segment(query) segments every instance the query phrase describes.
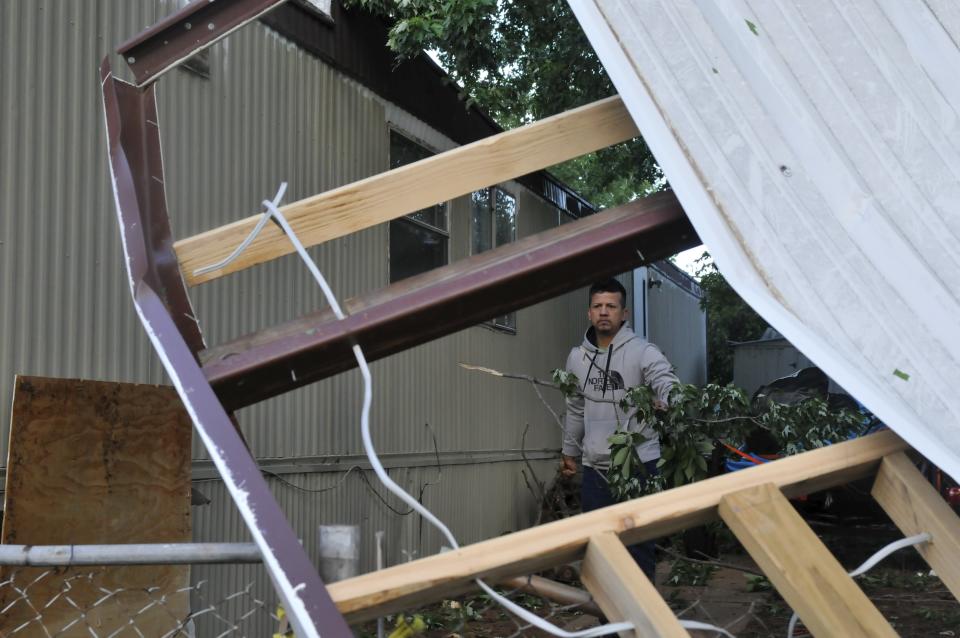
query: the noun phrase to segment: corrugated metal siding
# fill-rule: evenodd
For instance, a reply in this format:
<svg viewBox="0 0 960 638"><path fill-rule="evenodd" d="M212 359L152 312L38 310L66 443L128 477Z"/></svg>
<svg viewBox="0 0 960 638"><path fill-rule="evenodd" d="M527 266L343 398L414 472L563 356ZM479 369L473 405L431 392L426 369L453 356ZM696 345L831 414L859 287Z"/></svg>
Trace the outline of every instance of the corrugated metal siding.
<svg viewBox="0 0 960 638"><path fill-rule="evenodd" d="M360 559L362 572L375 568L377 531L385 531L384 557L387 567L436 552L440 545L438 533L414 515L402 513L409 510L390 495L385 497L386 502L400 513L393 512L374 495L356 471L346 478L334 473L294 474L283 476L285 483L273 478L268 480L281 505L302 535L302 540L309 555L318 561L317 529L320 524L348 524L360 526ZM418 495L421 486L429 483L423 494L424 505L441 514L452 531L462 543L474 542L487 537L528 527L535 519L535 500L523 484L520 474L522 463L491 463L441 468L439 477L436 468L426 467L390 471L392 478ZM243 611L253 609L252 597L264 601L266 610L275 611L276 599L265 571L258 565L212 565L192 567L192 582L206 581L202 587L205 603L217 603L231 594L249 589L251 597L242 597L232 603L218 605L218 612L228 618L239 618ZM224 540L223 530L228 530L228 541L250 542L229 496L219 481L197 485L212 501L210 505L195 509L195 535L198 540ZM249 635L270 635L271 626L266 612L256 612ZM532 464L541 480L555 473L555 461L539 461ZM218 620L211 618L199 619L198 636L214 635ZM366 475L382 494L372 471ZM482 493L474 488L483 485Z"/></svg>
<svg viewBox="0 0 960 638"><path fill-rule="evenodd" d="M96 3L28 2L24 0L0 3L0 109L0 317L0 445L5 456L13 377L14 373L161 382L160 362L153 355L132 310L122 264L107 177L97 73L98 59L110 42L158 18L149 3Z"/></svg>
<svg viewBox="0 0 960 638"><path fill-rule="evenodd" d="M702 385L706 383L706 319L704 311L700 309L700 299L683 288L653 267L647 269L648 282L662 282L647 289L647 301L648 339L660 348L676 369L676 373L682 382Z"/></svg>
<svg viewBox="0 0 960 638"><path fill-rule="evenodd" d="M810 360L787 341L783 340L764 344L746 344L737 346L734 350L734 384L743 389L751 396L760 387L777 379L794 373L801 369L815 365Z"/></svg>
<svg viewBox="0 0 960 638"><path fill-rule="evenodd" d="M75 3L18 1L0 3L0 109L0 353L0 444L5 452L14 373L164 383L163 373L132 310L109 188L96 69L103 52L175 8L173 3L107 1ZM210 80L175 70L161 81L158 92L170 212L175 236L183 237L253 213L283 179L290 181L289 201L379 172L387 167L388 130L382 101L257 23L210 49ZM374 433L381 452L432 451L434 434L441 451L518 449L527 423L527 448L559 447L559 431L529 386L459 369L460 361L544 377L561 363L585 326L582 291L519 312L517 336L477 326L375 364ZM241 412L239 417L252 449L261 458L355 454L361 451L358 427L360 396L359 375L350 372ZM302 314L321 305L320 295L297 260L286 258L191 291L208 342L219 342ZM427 491L427 499L467 542L528 524L532 514L517 462L446 468L441 483ZM286 512L312 548L316 523L373 518L371 524L410 544L413 517L392 520L352 475L342 487L321 497L277 490ZM312 250L340 297L349 297L387 284L386 227L382 225ZM220 485L212 483L214 506L196 509L197 538L213 540L241 539L247 535ZM556 209L516 185L521 237L557 224ZM469 237L467 201L452 205L451 259L467 256ZM317 485L338 481L343 474L327 473L302 478ZM431 473L422 468L406 470L412 486ZM437 550L436 534L424 531L426 552ZM552 462L538 462L546 478ZM194 456L206 456L196 442Z"/></svg>

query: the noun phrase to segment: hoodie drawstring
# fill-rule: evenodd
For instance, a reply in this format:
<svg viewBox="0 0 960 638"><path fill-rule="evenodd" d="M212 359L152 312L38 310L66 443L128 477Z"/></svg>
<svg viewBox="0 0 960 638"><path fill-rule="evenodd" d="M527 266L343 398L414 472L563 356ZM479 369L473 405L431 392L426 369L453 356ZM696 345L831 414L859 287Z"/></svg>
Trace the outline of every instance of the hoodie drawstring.
<svg viewBox="0 0 960 638"><path fill-rule="evenodd" d="M605 397L606 390L608 385L613 385L609 383L609 373L612 356L612 352L613 348L611 344L607 351L607 356L606 367L604 372L603 381L602 397ZM615 389L611 387L611 393Z"/></svg>
<svg viewBox="0 0 960 638"><path fill-rule="evenodd" d="M589 379L590 374L595 366L595 362L596 358L599 354L599 352L594 352L594 354L590 361L590 366L588 367L588 371L583 381L581 388L580 387L581 392L586 392L586 385ZM599 366L598 369L599 372Z"/></svg>
<svg viewBox="0 0 960 638"><path fill-rule="evenodd" d="M612 358L613 344L611 343L607 350L607 357L606 366L602 373L602 397L605 397L607 387L609 378L609 372ZM600 373L601 371L600 367L596 365L596 359L600 352L596 351L590 361L590 366L588 367L588 371L581 387L581 392L585 392L587 384L590 374L595 366ZM611 392L615 389L611 387Z"/></svg>

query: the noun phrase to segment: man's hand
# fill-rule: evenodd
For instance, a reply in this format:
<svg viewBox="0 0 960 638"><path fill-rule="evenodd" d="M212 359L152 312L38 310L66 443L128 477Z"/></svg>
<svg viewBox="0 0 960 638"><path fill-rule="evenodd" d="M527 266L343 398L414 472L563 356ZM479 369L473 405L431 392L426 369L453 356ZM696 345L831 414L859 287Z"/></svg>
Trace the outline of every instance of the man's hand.
<svg viewBox="0 0 960 638"><path fill-rule="evenodd" d="M574 476L577 471L577 463L575 458L567 455L562 455L560 471L561 475L568 478Z"/></svg>

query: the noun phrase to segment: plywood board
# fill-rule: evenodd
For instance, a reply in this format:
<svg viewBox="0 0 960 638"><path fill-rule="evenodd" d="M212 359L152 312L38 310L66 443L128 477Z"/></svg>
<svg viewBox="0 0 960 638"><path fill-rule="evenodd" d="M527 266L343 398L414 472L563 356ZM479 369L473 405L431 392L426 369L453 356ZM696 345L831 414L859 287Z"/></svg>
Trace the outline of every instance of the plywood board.
<svg viewBox="0 0 960 638"><path fill-rule="evenodd" d="M190 494L191 422L173 387L20 376L16 377L8 457L2 541L9 544L101 544L185 542L191 541ZM88 624L103 636L134 619L142 635L163 635L189 613L189 594L176 591L189 585L189 566L140 566L136 567L4 568L3 579L14 582L0 589L0 610L21 597L0 618L0 631L12 629L39 614L50 634L89 636ZM86 618L62 634L56 633L80 616L78 609L92 608ZM95 605L105 594L105 590L124 590ZM141 612L146 605L165 596L165 602ZM24 630L30 635L44 635L39 626ZM133 628L119 635L137 635ZM68 589L70 596L55 597Z"/></svg>

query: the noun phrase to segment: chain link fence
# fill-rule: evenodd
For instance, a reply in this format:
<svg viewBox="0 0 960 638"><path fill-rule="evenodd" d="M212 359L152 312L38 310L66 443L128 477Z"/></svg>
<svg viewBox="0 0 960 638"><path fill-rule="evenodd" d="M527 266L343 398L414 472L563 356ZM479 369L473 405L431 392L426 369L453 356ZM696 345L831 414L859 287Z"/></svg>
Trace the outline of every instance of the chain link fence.
<svg viewBox="0 0 960 638"><path fill-rule="evenodd" d="M64 568L4 568L0 580L0 636L33 637L140 638L195 638L273 635L284 621L266 575L237 589L235 573L216 586L205 580L171 587L171 583L138 587L117 587L118 569L128 570L123 582L130 583L129 568L68 567ZM222 565L218 569L235 571L248 566Z"/></svg>
<svg viewBox="0 0 960 638"><path fill-rule="evenodd" d="M134 568L100 567L35 568L31 567L3 568L0 584L0 636L32 637L141 638L194 638L286 635L284 617L263 567L251 565L205 565L195 569L208 578L173 588L169 584L138 587L117 587L117 570ZM440 601L384 619L381 635L388 637L399 629L399 634L444 637L488 636L493 637L547 636L545 632L522 622L485 595L471 595ZM579 587L535 579L517 579L499 589L514 601L569 632L601 623L601 612L587 592ZM734 633L752 619L763 622L750 606L741 617L720 624L705 605L696 602L678 610L678 617L722 626ZM371 638L378 635L377 623L370 622L354 628L357 636ZM549 596L538 593L541 587L549 591ZM130 583L129 572L122 578Z"/></svg>

